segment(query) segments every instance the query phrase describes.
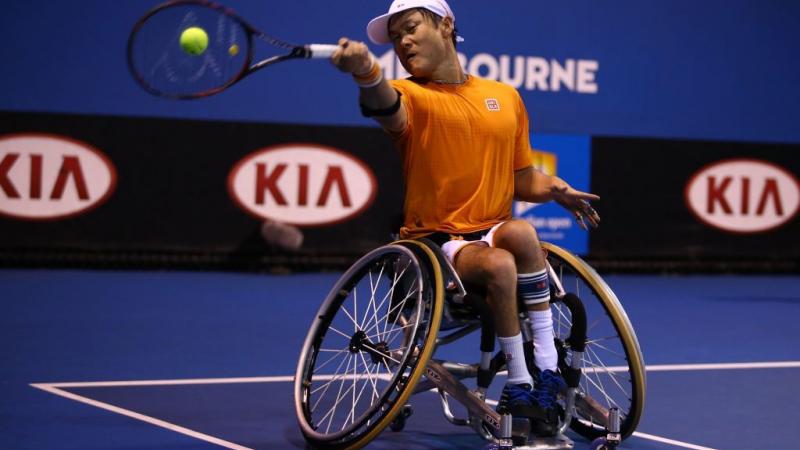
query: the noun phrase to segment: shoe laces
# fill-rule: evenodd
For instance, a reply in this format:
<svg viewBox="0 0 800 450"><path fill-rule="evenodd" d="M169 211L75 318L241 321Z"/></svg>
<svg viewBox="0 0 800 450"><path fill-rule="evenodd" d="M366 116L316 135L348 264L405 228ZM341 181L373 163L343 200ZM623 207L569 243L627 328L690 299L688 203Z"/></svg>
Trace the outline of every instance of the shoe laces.
<svg viewBox="0 0 800 450"><path fill-rule="evenodd" d="M557 400L558 393L565 385L562 379L556 374L549 370L545 370L539 374L535 390L532 394L543 408L550 408L554 406Z"/></svg>
<svg viewBox="0 0 800 450"><path fill-rule="evenodd" d="M523 402L528 403L532 402L532 394L531 390L530 385L526 384L522 384L518 385L514 384L507 384L504 389L503 393L509 403Z"/></svg>

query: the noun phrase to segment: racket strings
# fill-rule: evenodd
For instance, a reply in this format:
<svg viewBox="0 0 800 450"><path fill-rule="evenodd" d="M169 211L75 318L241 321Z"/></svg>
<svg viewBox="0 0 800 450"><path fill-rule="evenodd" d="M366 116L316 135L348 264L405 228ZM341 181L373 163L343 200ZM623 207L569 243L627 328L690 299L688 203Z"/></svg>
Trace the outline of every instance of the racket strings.
<svg viewBox="0 0 800 450"><path fill-rule="evenodd" d="M195 96L221 89L236 81L245 72L249 60L250 42L249 32L240 21L218 9L190 3L176 5L158 10L147 16L137 25L129 43L129 62L138 81L152 92L162 95L177 97ZM181 45L181 33L192 27L200 28L208 37L207 47L196 53L187 52Z"/></svg>
<svg viewBox="0 0 800 450"><path fill-rule="evenodd" d="M295 48L299 47L299 45L288 43L279 39L275 38L264 33L259 31L255 33L259 38L272 45L278 47L290 50L294 50Z"/></svg>

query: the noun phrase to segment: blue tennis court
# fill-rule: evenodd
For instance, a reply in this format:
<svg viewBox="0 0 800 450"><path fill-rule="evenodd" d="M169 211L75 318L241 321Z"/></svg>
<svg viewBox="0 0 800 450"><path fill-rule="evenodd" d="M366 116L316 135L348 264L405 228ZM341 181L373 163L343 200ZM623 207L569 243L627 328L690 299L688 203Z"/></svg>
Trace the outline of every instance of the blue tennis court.
<svg viewBox="0 0 800 450"><path fill-rule="evenodd" d="M714 449L753 450L799 448L794 431L800 412L800 99L800 1L692 0L531 2L344 0L328 2L241 0L5 0L0 19L0 278L0 450L86 450L307 449L295 412L293 381L308 329L324 299L349 264L400 235L463 239L513 217L531 224L549 252L551 273L588 278L554 247L584 257L618 295L636 331L646 367L646 401L639 426L621 449ZM329 418L324 439L360 440L405 402L404 378L433 377L421 363L437 335L415 347L406 343L427 333L438 314L421 282L396 308L394 293L414 274L397 264L423 254L418 280L437 275L431 254L409 242L404 256L382 258L378 278L399 275L373 314L321 314L319 330L346 315L356 325L343 346L315 348L308 362L350 357L343 373L305 371L307 431ZM601 422L616 404L634 424L641 394L641 365L624 318L609 312L611 326L587 341L619 359L612 363L581 360L615 381L578 394L580 420ZM486 442L471 429L448 422L437 391L411 396L414 412L403 431L384 430L366 448L416 450L484 449ZM469 364L480 361L478 332L439 349L432 358ZM402 316L402 358L389 348L387 319L375 342L364 323ZM336 416L345 379L354 381L348 413ZM356 381L365 380L367 408L357 415ZM507 250L517 238L533 239L528 228L509 232ZM538 258L513 251L519 271ZM558 347L570 362L584 342ZM589 450L591 442L570 431L576 450ZM402 315L412 294L419 299L416 312ZM560 309L558 324L583 317ZM351 273L373 282L366 263ZM325 397L333 378L339 375L339 393ZM505 374L488 391L497 400ZM394 357L395 376L379 377ZM603 283L586 283L583 300ZM603 289L598 307L614 303ZM588 233L579 225L598 221L602 224Z"/></svg>
<svg viewBox="0 0 800 450"><path fill-rule="evenodd" d="M49 270L4 270L0 272L3 297L0 319L0 448L17 449L268 449L305 448L294 415L292 384L296 360L310 320L339 273L281 275L204 272ZM648 368L648 395L643 419L636 433L620 448L641 449L751 449L791 447L793 421L799 416L800 336L794 331L800 308L800 276L694 276L610 275L605 278L621 299L635 327ZM437 395L424 393L411 398L416 411L403 432L384 431L368 448L453 449L483 448L485 443L469 429L454 426L445 421ZM469 337L447 348L447 357L471 363L477 358L477 337ZM589 442L570 433L578 449L588 448Z"/></svg>

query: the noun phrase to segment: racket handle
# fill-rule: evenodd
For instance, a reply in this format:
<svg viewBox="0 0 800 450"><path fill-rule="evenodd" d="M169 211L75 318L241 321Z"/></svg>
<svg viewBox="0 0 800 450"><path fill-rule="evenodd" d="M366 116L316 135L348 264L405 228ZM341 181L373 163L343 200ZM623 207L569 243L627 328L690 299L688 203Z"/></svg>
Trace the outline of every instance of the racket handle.
<svg viewBox="0 0 800 450"><path fill-rule="evenodd" d="M311 44L306 46L307 50L308 50L310 55L309 57L314 59L325 58L329 58L339 47L338 45L320 44Z"/></svg>

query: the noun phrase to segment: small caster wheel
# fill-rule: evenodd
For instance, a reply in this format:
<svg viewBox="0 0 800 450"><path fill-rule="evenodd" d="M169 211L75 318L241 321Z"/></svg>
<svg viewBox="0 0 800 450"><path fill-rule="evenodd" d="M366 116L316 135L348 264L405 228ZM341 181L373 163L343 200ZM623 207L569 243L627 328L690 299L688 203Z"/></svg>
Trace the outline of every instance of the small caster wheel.
<svg viewBox="0 0 800 450"><path fill-rule="evenodd" d="M399 432L403 430L406 424L407 419L412 415L414 411L412 405L404 405L404 406L389 426L392 431Z"/></svg>
<svg viewBox="0 0 800 450"><path fill-rule="evenodd" d="M605 437L601 437L596 439L592 442L590 446L590 450L611 450L614 448L613 447L609 445L607 440Z"/></svg>

